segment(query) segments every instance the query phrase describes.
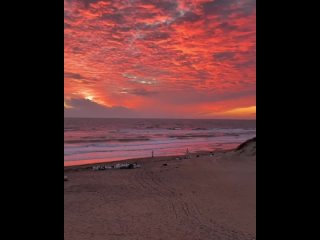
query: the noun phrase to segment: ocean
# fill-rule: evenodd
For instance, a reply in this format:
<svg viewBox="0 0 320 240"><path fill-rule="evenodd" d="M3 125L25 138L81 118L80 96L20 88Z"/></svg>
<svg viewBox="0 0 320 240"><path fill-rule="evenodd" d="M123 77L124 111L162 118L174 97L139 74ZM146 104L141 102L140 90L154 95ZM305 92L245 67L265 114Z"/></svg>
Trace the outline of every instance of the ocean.
<svg viewBox="0 0 320 240"><path fill-rule="evenodd" d="M64 118L64 164L65 166L130 159L132 158L151 157L153 151L155 157L160 156L179 155L185 153L187 148L190 152L203 151L210 151L234 148L244 141L256 136L256 120L208 120L166 119L96 119Z"/></svg>

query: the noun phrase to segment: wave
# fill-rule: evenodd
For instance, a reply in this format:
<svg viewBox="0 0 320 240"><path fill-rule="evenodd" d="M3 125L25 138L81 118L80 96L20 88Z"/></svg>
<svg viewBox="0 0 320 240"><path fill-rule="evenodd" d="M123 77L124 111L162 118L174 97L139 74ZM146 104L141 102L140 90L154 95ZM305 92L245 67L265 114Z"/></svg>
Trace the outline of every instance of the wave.
<svg viewBox="0 0 320 240"><path fill-rule="evenodd" d="M167 131L123 131L119 133L109 132L104 135L109 135L108 137L102 136L97 136L96 132L95 136L87 136L86 137L86 133L81 133L80 137L70 135L69 138L66 134L65 136L64 144L70 144L103 143L120 142L124 143L129 142L144 142L152 140L165 139L184 139L209 138L213 138L227 136L238 137L242 135L255 134L255 130L234 129L230 130L216 129L209 131L199 129L195 131L178 131L174 134ZM100 132L99 134L104 134Z"/></svg>
<svg viewBox="0 0 320 240"><path fill-rule="evenodd" d="M217 149L225 149L234 148L238 145L246 140L255 136L256 134L255 124L247 122L221 121L217 121L171 120L136 120L136 123L132 120L76 120L70 119L65 121L64 136L64 154L65 162L94 159L115 160L120 160L150 156L153 150L156 156L177 155L184 154L187 148L191 151L211 151Z"/></svg>
<svg viewBox="0 0 320 240"><path fill-rule="evenodd" d="M210 140L202 138L194 139L170 139L156 140L150 141L143 143L141 142L134 144L134 142L129 142L126 144L119 143L109 144L98 143L94 144L80 145L73 145L65 146L64 156L94 153L116 153L121 154L125 152L132 152L147 151L163 149L174 149L190 147L191 148L198 148L200 149L205 146L217 147L221 147L226 146L229 144L233 145L238 144L253 136L251 134L246 136L236 138L228 136L217 137Z"/></svg>
<svg viewBox="0 0 320 240"><path fill-rule="evenodd" d="M65 140L64 143L69 144L89 143L112 142L131 142L144 141L148 141L151 139L147 138L117 138L119 139L116 138L112 139L83 139L69 140Z"/></svg>
<svg viewBox="0 0 320 240"><path fill-rule="evenodd" d="M80 129L76 128L70 128L72 127L68 128L69 127L66 128L65 126L64 131L64 132L73 131L77 131Z"/></svg>

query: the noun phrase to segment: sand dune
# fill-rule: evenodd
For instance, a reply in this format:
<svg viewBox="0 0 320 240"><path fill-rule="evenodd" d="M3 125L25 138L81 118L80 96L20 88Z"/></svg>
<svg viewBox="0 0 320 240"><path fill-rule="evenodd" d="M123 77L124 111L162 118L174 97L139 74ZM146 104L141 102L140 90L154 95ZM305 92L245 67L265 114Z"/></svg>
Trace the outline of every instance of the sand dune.
<svg viewBox="0 0 320 240"><path fill-rule="evenodd" d="M196 158L179 160L170 157L141 160L142 168L129 170L118 170L94 171L87 169L72 170L67 172L70 181L64 183L64 240L71 240L103 240L116 240L156 239L207 240L225 240L256 239L256 158L252 151L255 147L255 140L234 151L216 153L213 158L207 155Z"/></svg>
<svg viewBox="0 0 320 240"><path fill-rule="evenodd" d="M252 156L256 156L256 137L250 139L238 146L238 147L235 152L237 152L243 155Z"/></svg>

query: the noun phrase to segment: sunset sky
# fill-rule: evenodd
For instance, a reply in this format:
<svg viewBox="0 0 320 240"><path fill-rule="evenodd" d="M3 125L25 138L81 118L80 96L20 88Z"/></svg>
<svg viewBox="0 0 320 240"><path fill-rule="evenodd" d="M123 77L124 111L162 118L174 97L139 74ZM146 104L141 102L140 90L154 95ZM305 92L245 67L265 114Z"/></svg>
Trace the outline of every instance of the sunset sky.
<svg viewBox="0 0 320 240"><path fill-rule="evenodd" d="M64 0L64 111L66 117L143 117L176 118L242 118L255 119L256 113L256 0L86 0Z"/></svg>

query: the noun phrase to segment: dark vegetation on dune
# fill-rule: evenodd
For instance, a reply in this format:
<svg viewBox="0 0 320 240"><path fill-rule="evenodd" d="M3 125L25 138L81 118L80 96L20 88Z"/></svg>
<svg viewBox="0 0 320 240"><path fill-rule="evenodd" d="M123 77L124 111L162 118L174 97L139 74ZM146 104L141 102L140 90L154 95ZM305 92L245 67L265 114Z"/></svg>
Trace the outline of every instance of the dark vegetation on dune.
<svg viewBox="0 0 320 240"><path fill-rule="evenodd" d="M256 137L253 138L248 140L241 144L236 148L236 152L249 154L250 155L256 155Z"/></svg>

